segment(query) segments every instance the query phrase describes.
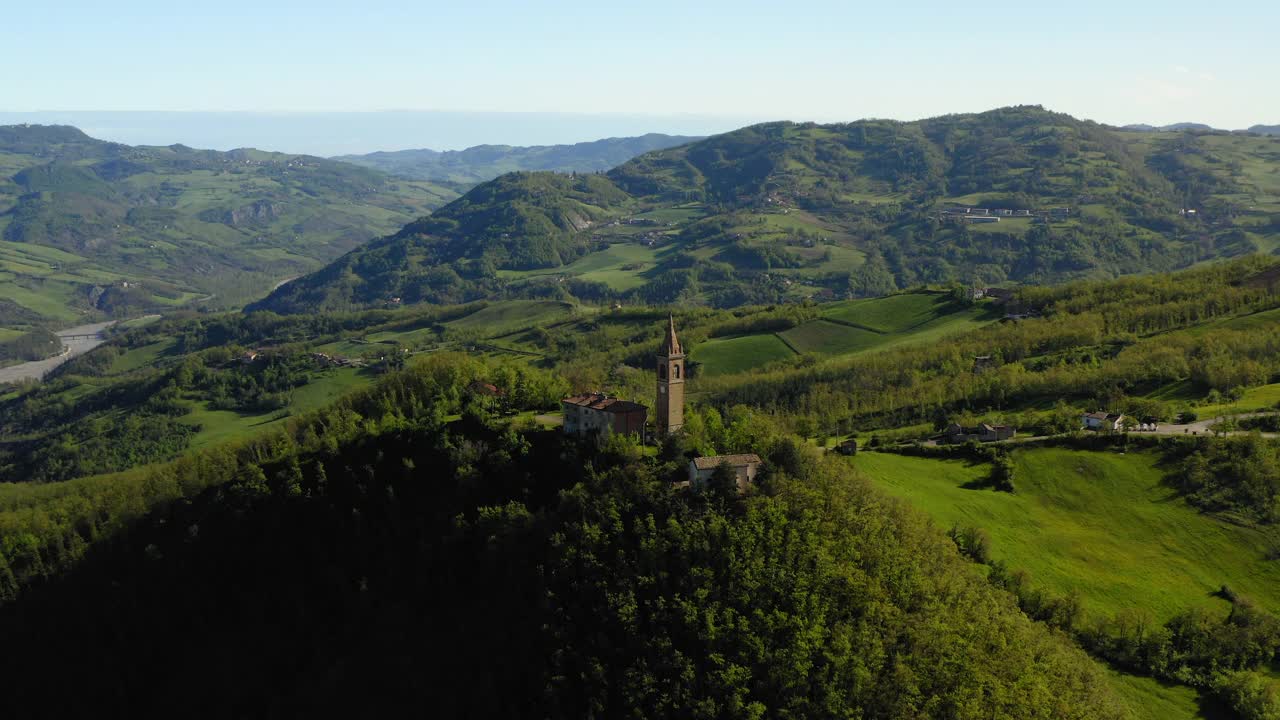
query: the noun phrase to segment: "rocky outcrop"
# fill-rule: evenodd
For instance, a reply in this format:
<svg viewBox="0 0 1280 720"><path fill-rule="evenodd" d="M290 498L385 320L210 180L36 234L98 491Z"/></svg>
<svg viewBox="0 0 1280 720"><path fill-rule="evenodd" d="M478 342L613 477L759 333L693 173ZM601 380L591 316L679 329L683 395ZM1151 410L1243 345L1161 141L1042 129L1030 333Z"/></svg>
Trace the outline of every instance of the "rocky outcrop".
<svg viewBox="0 0 1280 720"><path fill-rule="evenodd" d="M221 209L213 209L205 211L200 214L200 219L206 222L222 223L233 227L237 227L270 223L278 218L283 212L285 205L281 203L264 200L260 200L253 203L229 210Z"/></svg>

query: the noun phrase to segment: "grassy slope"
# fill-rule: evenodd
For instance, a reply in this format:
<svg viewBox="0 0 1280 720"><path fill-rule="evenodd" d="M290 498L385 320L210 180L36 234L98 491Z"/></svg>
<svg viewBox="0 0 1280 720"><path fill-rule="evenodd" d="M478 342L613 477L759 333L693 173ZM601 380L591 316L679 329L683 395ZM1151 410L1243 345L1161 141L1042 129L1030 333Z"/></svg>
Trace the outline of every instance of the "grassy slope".
<svg viewBox="0 0 1280 720"><path fill-rule="evenodd" d="M536 324L544 327L554 321L566 319L575 313L577 307L568 303L553 301L513 301L493 304L467 316L447 323L452 328L473 330L487 337L492 337L511 332Z"/></svg>
<svg viewBox="0 0 1280 720"><path fill-rule="evenodd" d="M885 336L871 331L842 325L824 320L814 320L780 334L786 342L800 352L812 352L825 355L844 355L871 349L883 343Z"/></svg>
<svg viewBox="0 0 1280 720"><path fill-rule="evenodd" d="M1189 606L1226 606L1211 594L1224 582L1275 609L1280 598L1280 568L1262 558L1260 535L1255 531L1223 523L1194 511L1159 484L1162 476L1155 457L1143 453L1107 454L1057 449L1034 449L1017 451L1016 495L963 488L964 484L985 477L987 466L865 452L851 461L878 486L930 513L940 525L978 525L992 536L994 556L1029 572L1034 582L1055 594L1078 592L1087 611L1099 615L1123 609L1146 609L1162 619ZM1218 703L1189 688L1110 670L1112 686L1140 720L1170 720L1179 718L1213 720L1234 717Z"/></svg>
<svg viewBox="0 0 1280 720"><path fill-rule="evenodd" d="M1078 591L1086 611L1109 614L1122 609L1147 609L1163 620L1188 607L1209 606L1225 609L1225 602L1212 596L1225 583L1273 610L1280 606L1280 565L1263 559L1263 538L1257 531L1224 523L1193 510L1161 483L1163 474L1154 455L1143 453L1115 454L1041 448L1015 452L1017 494L965 489L961 485L984 477L989 468L964 463L863 452L852 462L878 485L932 514L941 525L973 525L985 528L992 538L994 556L1030 573L1033 581L1060 595Z"/></svg>
<svg viewBox="0 0 1280 720"><path fill-rule="evenodd" d="M589 254L563 267L521 271L513 270L502 270L497 274L505 279L513 280L549 276L574 276L591 282L603 282L615 291L627 291L641 286L648 281L646 275L669 253L633 243L612 243L605 248ZM668 251L673 248L669 246L664 249Z"/></svg>
<svg viewBox="0 0 1280 720"><path fill-rule="evenodd" d="M908 293L881 298L834 303L824 308L822 319L812 321L778 334L762 334L724 340L709 340L694 350L694 357L704 364L703 371L709 375L743 372L786 357L772 340L778 337L796 352L835 356L934 340L952 334L978 328L993 321L996 315L986 306L962 307L952 303L946 295L934 293ZM710 354L701 354L703 345L709 346Z"/></svg>
<svg viewBox="0 0 1280 720"><path fill-rule="evenodd" d="M340 368L325 372L292 392L287 414L276 412L249 414L226 410L212 410L202 406L178 419L189 424L198 425L202 428L192 440L192 446L198 448L237 438L247 437L280 424L290 415L298 414L325 406L347 392L372 382L374 376L367 371L354 368Z"/></svg>
<svg viewBox="0 0 1280 720"><path fill-rule="evenodd" d="M921 293L911 293L878 298L847 301L833 304L824 310L824 316L884 333L904 331L932 320L943 314L948 303L947 296Z"/></svg>
<svg viewBox="0 0 1280 720"><path fill-rule="evenodd" d="M1115 693L1128 705L1136 720L1232 720L1236 716L1214 699L1201 696L1193 689L1186 686L1164 683L1154 679L1108 670L1107 676Z"/></svg>
<svg viewBox="0 0 1280 720"><path fill-rule="evenodd" d="M792 357L795 353L774 334L766 334L711 339L697 345L691 356L693 360L701 363L701 373L708 375L728 374L745 371L772 362Z"/></svg>

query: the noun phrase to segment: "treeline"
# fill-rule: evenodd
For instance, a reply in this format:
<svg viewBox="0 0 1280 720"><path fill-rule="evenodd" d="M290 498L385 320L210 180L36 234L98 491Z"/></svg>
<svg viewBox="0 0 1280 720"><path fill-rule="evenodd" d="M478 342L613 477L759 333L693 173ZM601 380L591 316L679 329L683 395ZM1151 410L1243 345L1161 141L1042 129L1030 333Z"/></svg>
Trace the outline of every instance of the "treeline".
<svg viewBox="0 0 1280 720"><path fill-rule="evenodd" d="M392 331L448 322L484 308L486 303L441 307L417 307L410 310L369 310L351 313L337 312L312 313L282 316L268 311L213 314L179 313L150 324L116 333L116 344L124 348L134 348L176 337L175 353L182 354L229 345L252 347L284 345L303 342L324 343L377 332ZM93 374L92 353L67 363L65 374Z"/></svg>
<svg viewBox="0 0 1280 720"><path fill-rule="evenodd" d="M1027 286L1018 289L1017 298L1020 303L1053 315L1098 314L1104 319L1106 333L1131 333L1143 335L1184 327L1222 316L1246 313L1274 307L1280 275L1280 266L1275 259L1258 254L1233 261L1171 274L1143 275L1103 281L1076 282L1049 286Z"/></svg>
<svg viewBox="0 0 1280 720"><path fill-rule="evenodd" d="M1280 306L1280 301L1268 279L1275 267L1274 261L1251 259L1176 275L1125 279L1123 295L1141 296L1145 286L1156 300L1135 316L1134 302L1101 301L1096 307L1062 290L1025 290L1024 298L1047 309L1047 315L1002 323L932 343L808 364L802 362L751 374L702 379L698 388L724 404L751 404L804 419L832 432L899 426L930 421L940 414L1007 409L1066 398L1092 410L1101 408L1166 422L1187 408L1187 401L1174 403L1138 397L1167 384L1189 379L1201 393L1228 393L1272 381L1280 372L1280 340L1273 334L1227 324L1183 332L1175 331L1199 323ZM1106 284L1083 286L1086 297L1106 297ZM1177 297L1166 306L1157 302L1163 287ZM1158 328L1173 332L1139 337L1137 331ZM974 368L977 355L993 358L988 367Z"/></svg>
<svg viewBox="0 0 1280 720"><path fill-rule="evenodd" d="M622 438L593 449L549 431L520 431L473 408L465 387L486 374L482 363L442 354L269 436L140 471L47 486L10 487L0 494L0 619L7 708L20 715L181 711L195 716L276 716L309 712L384 715L427 706L442 716L760 718L817 717L910 718L1124 718L1103 674L1085 655L1021 615L1008 596L971 574L948 540L921 515L886 499L836 461L819 458L750 410L698 415L693 441L766 456L757 495L676 493L669 481L683 476L687 448L669 444L656 459ZM74 677L76 692L55 692Z"/></svg>
<svg viewBox="0 0 1280 720"><path fill-rule="evenodd" d="M142 464L168 459L187 448L198 427L177 421L194 407L160 372L151 372L127 382L113 383L95 391L80 394L76 381L58 379L45 382L0 403L0 482L26 481L43 482L115 471Z"/></svg>
<svg viewBox="0 0 1280 720"><path fill-rule="evenodd" d="M68 376L46 382L0 404L0 480L46 482L123 470L142 464L166 460L186 449L201 426L183 419L201 403L209 409L261 414L287 408L291 392L323 371L304 351L274 353L249 364L241 361L241 349L231 345L193 353L167 368L144 368L120 377L86 386ZM105 370L117 355L110 345L82 368Z"/></svg>
<svg viewBox="0 0 1280 720"><path fill-rule="evenodd" d="M74 376L64 375L0 403L0 481L49 482L118 471L171 458L188 448L201 426L187 415L200 407L259 415L268 413L289 414L294 392L334 371L301 346L279 346L248 358L245 347L231 344L191 352L156 367L146 367L90 384L88 393ZM569 387L557 376L535 368L497 365L488 372L503 394L499 405L506 409L553 409ZM93 363L77 369L105 374L116 357L117 347L111 344L84 357L93 357ZM142 340L167 337L163 335L143 335ZM237 323L226 317L232 330ZM379 366L385 372L390 363Z"/></svg>
<svg viewBox="0 0 1280 720"><path fill-rule="evenodd" d="M1177 456L1179 463L1173 479L1177 487L1187 498L1190 503L1208 512L1226 514L1249 522L1274 523L1280 520L1280 447L1255 433L1242 436L1202 440L1192 445L1184 445Z"/></svg>

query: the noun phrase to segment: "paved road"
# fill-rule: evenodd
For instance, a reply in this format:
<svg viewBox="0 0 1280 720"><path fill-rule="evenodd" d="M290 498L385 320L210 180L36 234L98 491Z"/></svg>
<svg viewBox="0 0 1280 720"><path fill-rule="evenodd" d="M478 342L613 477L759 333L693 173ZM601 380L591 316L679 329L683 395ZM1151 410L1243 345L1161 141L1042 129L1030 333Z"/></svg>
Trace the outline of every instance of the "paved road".
<svg viewBox="0 0 1280 720"><path fill-rule="evenodd" d="M1211 426L1228 419L1241 420L1249 418L1276 414L1272 412L1252 412L1226 416L1219 416L1187 424L1178 424L1160 425L1154 434L1173 434L1177 435L1190 434L1212 434ZM1249 434L1251 431L1235 431L1226 433L1230 435ZM1263 432L1262 437L1276 437L1280 434ZM1146 432L1139 432L1136 434L1150 434L1150 430Z"/></svg>
<svg viewBox="0 0 1280 720"><path fill-rule="evenodd" d="M0 369L0 383L11 382L26 379L41 379L45 374L64 363L95 348L105 342L102 331L117 321L108 321L78 326L55 332L63 341L65 348L64 352L57 356L43 360L24 363Z"/></svg>
<svg viewBox="0 0 1280 720"><path fill-rule="evenodd" d="M1166 424L1158 425L1158 429L1154 431L1133 430L1129 433L1136 436L1147 435L1212 435L1212 426L1229 418L1240 420L1248 418L1277 414L1273 411L1244 413L1228 416L1219 416L1186 424ZM993 442L987 444L1012 444L1041 441L1057 436L1017 436L1011 439ZM1225 433L1227 435L1250 435L1252 431L1238 430ZM1268 438L1280 438L1280 433L1262 432L1260 436ZM940 444L935 440L926 440L922 444L926 446L934 447Z"/></svg>

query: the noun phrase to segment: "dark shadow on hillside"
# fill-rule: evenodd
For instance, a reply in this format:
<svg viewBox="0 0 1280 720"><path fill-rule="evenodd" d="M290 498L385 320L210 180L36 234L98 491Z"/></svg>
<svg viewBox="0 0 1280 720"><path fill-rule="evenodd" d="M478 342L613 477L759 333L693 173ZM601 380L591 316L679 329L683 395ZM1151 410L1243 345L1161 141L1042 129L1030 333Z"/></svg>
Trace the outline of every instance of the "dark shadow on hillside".
<svg viewBox="0 0 1280 720"><path fill-rule="evenodd" d="M5 713L10 717L165 716L176 710L193 717L399 716L429 706L445 717L522 717L531 713L519 704L540 696L545 678L533 670L552 649L543 645L538 560L520 537L471 532L459 520L463 508L500 506L517 499L533 508L555 501L564 483L523 485L521 480L488 475L482 484L449 471L447 455L433 438L404 433L346 447L341 455L301 459L296 489L289 464L264 466L265 484L251 477L154 510L113 538L90 547L80 562L0 609L1 672L6 679ZM575 481L580 475L565 467L558 432L536 438L526 463L543 477ZM467 435L478 458L484 458L484 430Z"/></svg>
<svg viewBox="0 0 1280 720"><path fill-rule="evenodd" d="M1236 720L1239 716L1223 701L1202 691L1196 699L1196 703L1198 711L1198 718L1202 720Z"/></svg>

